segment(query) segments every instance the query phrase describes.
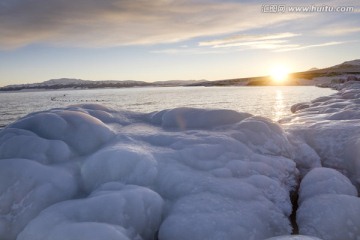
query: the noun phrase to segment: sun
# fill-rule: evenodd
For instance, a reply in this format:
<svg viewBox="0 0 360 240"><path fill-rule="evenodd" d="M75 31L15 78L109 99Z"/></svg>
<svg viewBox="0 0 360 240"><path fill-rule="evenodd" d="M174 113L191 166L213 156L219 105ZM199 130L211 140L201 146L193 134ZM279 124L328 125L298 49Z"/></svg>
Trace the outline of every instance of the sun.
<svg viewBox="0 0 360 240"><path fill-rule="evenodd" d="M282 83L288 79L289 71L287 67L283 65L279 65L274 67L271 69L271 77L274 82L278 83Z"/></svg>

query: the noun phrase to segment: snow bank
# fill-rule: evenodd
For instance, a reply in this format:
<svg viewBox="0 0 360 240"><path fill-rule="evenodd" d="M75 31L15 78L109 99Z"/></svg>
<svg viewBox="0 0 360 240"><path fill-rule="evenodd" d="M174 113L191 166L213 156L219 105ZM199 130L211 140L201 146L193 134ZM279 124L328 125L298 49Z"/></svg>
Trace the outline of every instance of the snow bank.
<svg viewBox="0 0 360 240"><path fill-rule="evenodd" d="M111 110L99 105L78 105L66 108L34 113L10 125L0 132L0 160L1 170L0 199L1 212L0 238L25 240L90 239L159 239L163 240L190 239L264 239L275 236L290 234L292 230L288 219L292 208L288 193L296 188L298 171L294 162L290 159L292 147L284 131L276 124L267 119L227 110L209 110L182 108L147 114Z"/></svg>
<svg viewBox="0 0 360 240"><path fill-rule="evenodd" d="M346 175L357 188L360 189L360 164L358 160L360 156L359 146L360 142L360 83L353 82L344 84L339 92L333 95L316 99L309 103L309 107L299 110L287 119L282 120L282 123L289 135L288 137L294 144L296 154L294 158L303 176L312 168L322 166L335 169Z"/></svg>
<svg viewBox="0 0 360 240"><path fill-rule="evenodd" d="M333 169L327 168L315 168L309 172L302 181L301 183L299 197L299 203L301 203L305 200L313 197L317 195L326 194L342 194L352 196L357 196L357 191L348 178L337 171Z"/></svg>
<svg viewBox="0 0 360 240"><path fill-rule="evenodd" d="M18 237L17 240L60 240L64 239L71 240L85 239L90 240L105 239L109 240L128 239L153 239L156 231L159 227L161 217L163 201L159 195L149 189L130 185L126 186L120 183L107 183L95 191L85 199L80 199L67 201L56 204L46 209L26 227Z"/></svg>
<svg viewBox="0 0 360 240"><path fill-rule="evenodd" d="M14 159L0 159L0 235L2 240L16 239L17 234L34 218L44 209L57 202L63 201L74 197L77 190L77 183L72 175L60 168L45 166L31 160L12 158Z"/></svg>
<svg viewBox="0 0 360 240"><path fill-rule="evenodd" d="M318 98L309 103L297 104L292 107L293 115L281 121L293 146L294 159L303 177L300 187L297 215L297 222L300 234L315 236L325 240L359 239L360 233L360 219L359 215L360 207L360 200L357 193L360 188L360 153L359 148L360 140L360 82L348 82L342 85L337 85L339 92L330 96Z"/></svg>
<svg viewBox="0 0 360 240"><path fill-rule="evenodd" d="M299 228L299 233L314 236L327 240L342 240L340 239L356 240L360 235L360 219L359 215L360 207L360 200L357 196L356 188L351 184L350 180L336 170L325 168L315 168L307 174L301 183L299 195L299 208L297 212L297 221Z"/></svg>

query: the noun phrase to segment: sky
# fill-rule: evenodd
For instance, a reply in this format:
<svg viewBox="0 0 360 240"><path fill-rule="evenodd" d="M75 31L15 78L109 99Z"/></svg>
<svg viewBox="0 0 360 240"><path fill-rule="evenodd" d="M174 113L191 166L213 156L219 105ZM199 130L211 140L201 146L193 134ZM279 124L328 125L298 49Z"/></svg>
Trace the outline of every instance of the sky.
<svg viewBox="0 0 360 240"><path fill-rule="evenodd" d="M291 0L263 1L245 0L107 0L0 0L0 86L12 84L34 83L57 78L75 78L89 80L138 80L150 82L168 80L215 80L268 75L272 68L282 64L291 72L308 70L313 67L321 68L360 58L360 4L359 0L295 1Z"/></svg>

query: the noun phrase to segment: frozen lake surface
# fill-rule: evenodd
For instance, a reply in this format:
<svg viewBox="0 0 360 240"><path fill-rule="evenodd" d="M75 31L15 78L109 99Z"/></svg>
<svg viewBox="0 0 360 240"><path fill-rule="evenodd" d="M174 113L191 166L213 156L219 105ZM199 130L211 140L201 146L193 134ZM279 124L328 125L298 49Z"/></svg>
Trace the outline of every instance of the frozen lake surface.
<svg viewBox="0 0 360 240"><path fill-rule="evenodd" d="M27 92L0 93L0 128L31 112L66 106L75 104L92 103L99 103L105 106L118 110L129 110L143 112L149 112L180 107L215 108L237 110L235 111L245 112L270 118L274 120L278 120L290 114L290 107L296 103L309 101L321 96L329 95L336 92L330 89L311 86L275 86L271 87L179 87L145 88L107 89L85 90L71 90Z"/></svg>

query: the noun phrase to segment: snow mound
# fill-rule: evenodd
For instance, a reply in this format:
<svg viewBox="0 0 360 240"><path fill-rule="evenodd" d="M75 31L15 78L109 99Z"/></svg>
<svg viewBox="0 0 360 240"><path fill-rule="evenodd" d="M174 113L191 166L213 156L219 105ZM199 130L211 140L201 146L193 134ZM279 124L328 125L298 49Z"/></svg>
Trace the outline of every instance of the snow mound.
<svg viewBox="0 0 360 240"><path fill-rule="evenodd" d="M26 227L18 237L17 240L58 240L65 239L70 240L85 239L90 240L105 239L109 240L128 239L151 239L155 236L155 232L159 227L162 212L163 202L162 198L157 194L149 189L137 186L125 185L118 183L109 183L102 186L85 199L79 199L62 202L46 209Z"/></svg>
<svg viewBox="0 0 360 240"><path fill-rule="evenodd" d="M51 167L45 166L31 160L12 158L14 159L0 159L0 233L1 239L5 240L16 239L17 234L34 218L44 209L58 202L73 198L77 190L77 183L74 177L67 172L60 168Z"/></svg>
<svg viewBox="0 0 360 240"><path fill-rule="evenodd" d="M0 238L8 240L109 239L157 239L165 240L188 239L264 239L275 236L290 234L292 230L288 219L292 209L289 194L297 187L298 171L292 157L292 146L285 133L278 124L267 119L227 110L210 110L181 108L146 114L112 110L99 105L90 104L71 106L67 108L34 113L10 125L0 132L0 150L1 178L1 221ZM17 218L9 219L9 215L15 209ZM35 193L33 189L42 189ZM13 196L19 196L15 202Z"/></svg>
<svg viewBox="0 0 360 240"><path fill-rule="evenodd" d="M78 111L60 110L54 110L47 112L42 112L31 114L24 118L10 125L8 129L20 129L29 131L44 139L51 140L59 140L64 142L78 153L81 154L89 154L98 148L110 139L113 135L112 131L100 120L87 114Z"/></svg>
<svg viewBox="0 0 360 240"><path fill-rule="evenodd" d="M308 103L294 105L292 109L295 114L281 121L293 147L294 159L303 177L300 185L297 215L297 222L300 234L310 235L326 240L358 239L360 235L360 218L358 214L360 207L360 201L358 197L358 191L360 187L360 166L359 162L360 154L359 148L360 144L360 83L355 81L349 81L341 85L336 85L338 92L330 96L318 98Z"/></svg>
<svg viewBox="0 0 360 240"><path fill-rule="evenodd" d="M301 182L299 198L299 203L306 199L313 197L317 195L326 194L342 194L356 197L358 194L357 190L347 177L337 171L333 169L327 168L315 168L309 172Z"/></svg>
<svg viewBox="0 0 360 240"><path fill-rule="evenodd" d="M244 113L240 113L235 111L229 110L221 110L186 108L177 108L175 109L162 111L152 115L151 117L151 121L160 125L165 128L174 128L182 130L191 129L206 129L215 127L223 125L232 124L236 123L246 118L251 116L251 114Z"/></svg>
<svg viewBox="0 0 360 240"><path fill-rule="evenodd" d="M360 207L360 200L357 196L357 192L355 188L345 176L335 170L326 168L316 168L307 174L301 183L299 195L299 208L297 211L297 220L300 234L315 236L327 240L338 240L342 239L355 240L360 236L360 219L359 215Z"/></svg>
<svg viewBox="0 0 360 240"><path fill-rule="evenodd" d="M322 97L314 100L310 103L308 103L309 107L298 111L290 117L282 120L282 124L289 135L288 138L294 143L301 143L293 145L297 154L294 158L303 176L312 168L321 166L335 169L346 175L357 188L360 189L360 165L358 160L360 157L359 145L360 146L360 84L359 82L351 82L343 85L338 93L327 97Z"/></svg>

